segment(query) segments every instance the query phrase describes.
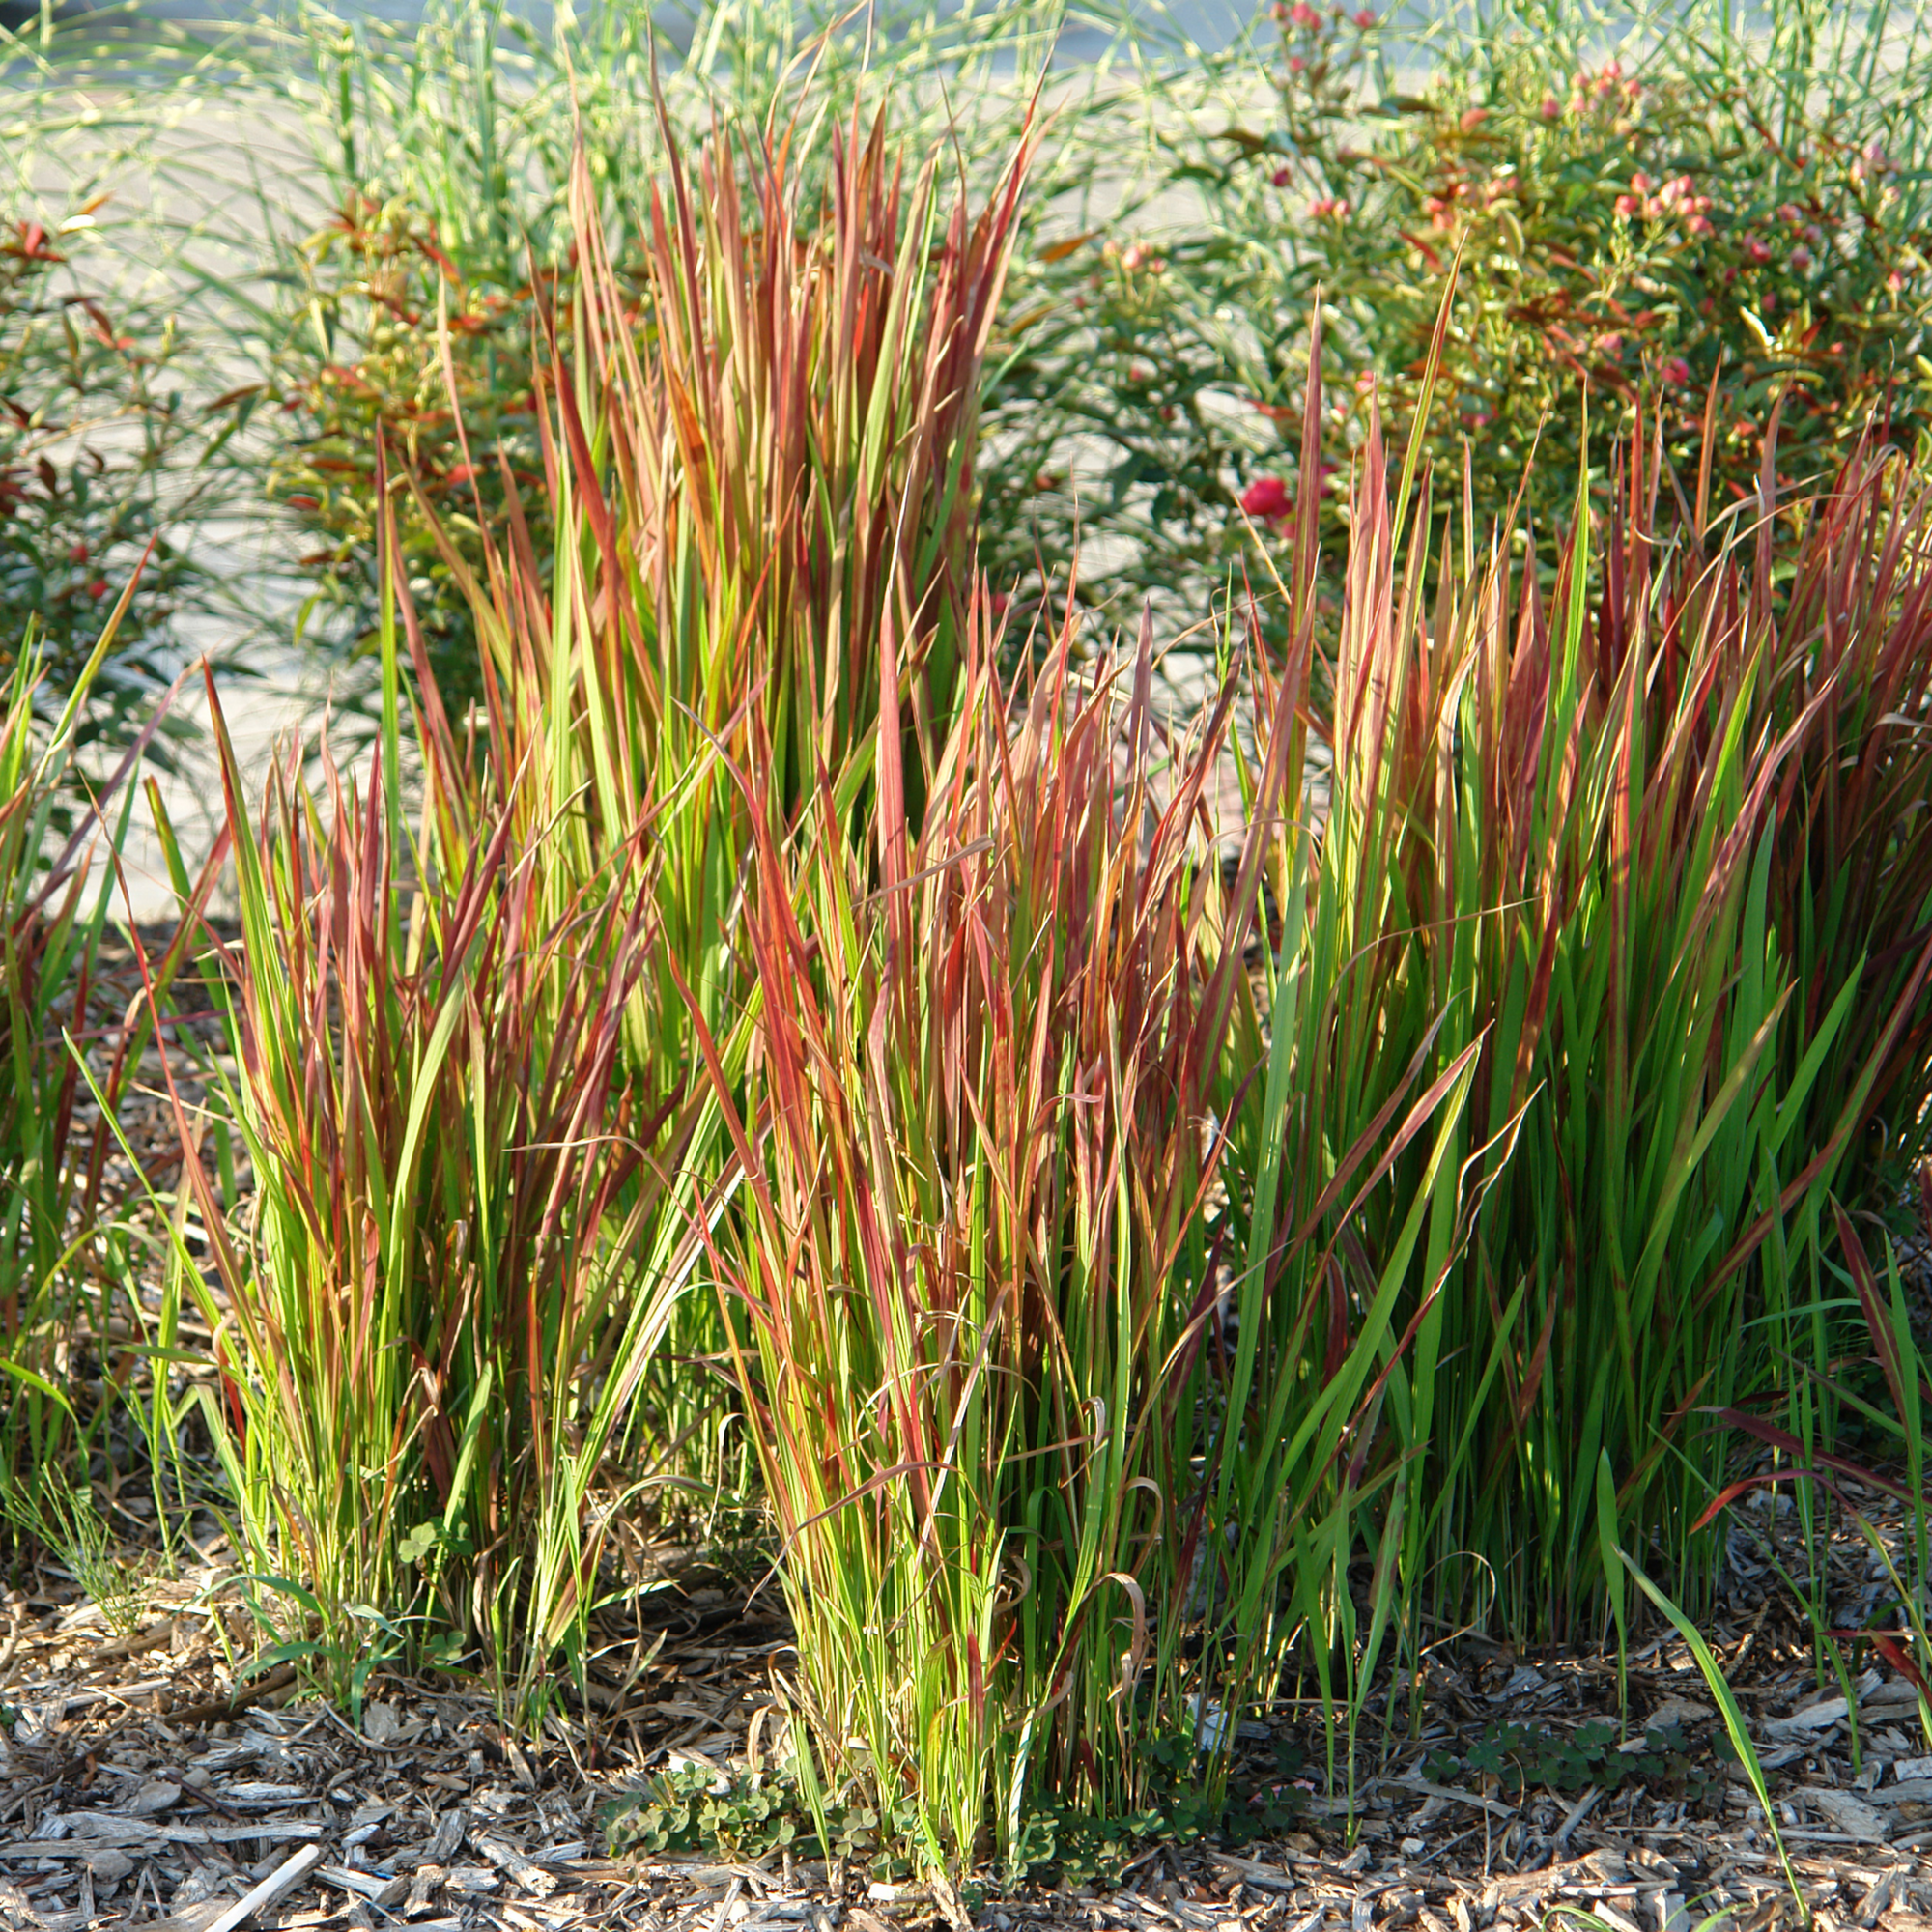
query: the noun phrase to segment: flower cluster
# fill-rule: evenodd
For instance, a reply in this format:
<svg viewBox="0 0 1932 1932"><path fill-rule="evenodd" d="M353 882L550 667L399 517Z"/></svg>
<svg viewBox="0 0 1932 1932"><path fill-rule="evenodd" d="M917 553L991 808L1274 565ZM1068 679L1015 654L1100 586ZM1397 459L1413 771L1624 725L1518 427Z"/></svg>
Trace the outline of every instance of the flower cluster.
<svg viewBox="0 0 1932 1932"><path fill-rule="evenodd" d="M1341 7L1334 7L1327 21L1320 11L1305 0L1296 0L1291 5L1288 0L1274 0L1269 9L1270 17L1281 27L1295 29L1305 34L1321 35L1331 21L1338 25L1346 19L1361 32L1366 33L1379 25L1378 17L1373 10L1363 9L1349 16Z"/></svg>
<svg viewBox="0 0 1932 1932"><path fill-rule="evenodd" d="M1553 95L1545 98L1544 118L1554 120L1564 111L1574 119L1599 112L1608 112L1627 117L1636 109L1642 98L1642 85L1633 76L1626 76L1620 60L1611 57L1596 72L1580 69L1573 75L1567 103L1559 110Z"/></svg>
<svg viewBox="0 0 1932 1932"><path fill-rule="evenodd" d="M1687 236L1697 237L1713 234L1715 228L1708 214L1714 204L1712 197L1697 192L1692 177L1688 172L1677 175L1657 186L1642 170L1632 175L1628 192L1615 197L1614 212L1623 218L1641 218L1654 222L1680 220Z"/></svg>

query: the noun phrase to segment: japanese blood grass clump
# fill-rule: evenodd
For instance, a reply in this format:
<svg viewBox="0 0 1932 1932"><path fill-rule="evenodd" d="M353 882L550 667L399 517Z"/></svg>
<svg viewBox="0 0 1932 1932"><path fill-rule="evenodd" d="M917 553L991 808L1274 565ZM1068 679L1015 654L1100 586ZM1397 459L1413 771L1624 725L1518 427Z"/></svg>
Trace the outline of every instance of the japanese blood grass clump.
<svg viewBox="0 0 1932 1932"><path fill-rule="evenodd" d="M1425 1505L1403 1525L1410 1613L1489 1622L1522 1639L1598 1623L1612 1605L1602 1561L1619 1539L1693 1607L1706 1598L1719 1553L1694 1526L1726 1474L1727 1441L1709 1412L1793 1388L1788 1356L1825 1342L1810 1317L1822 1208L1881 1093L1914 1122L1925 1096L1927 839L1923 718L1922 521L1916 485L1892 504L1861 469L1793 535L1767 518L1747 567L1737 538L1695 522L1666 538L1656 465L1626 459L1605 537L1601 598L1586 597L1592 530L1581 507L1548 596L1501 539L1442 557L1433 598L1423 537L1413 535L1402 569L1377 437L1358 473L1333 724L1334 802L1325 837L1389 886L1375 966L1414 1009L1406 1037L1439 1013L1434 1062L1477 1050L1466 1137L1484 1142L1474 1231L1442 1278L1412 1283L1413 1351L1390 1380L1401 1431L1426 1467ZM1823 904L1869 921L1862 930L1826 929ZM1808 588L1795 605L1773 595L1788 565Z"/></svg>
<svg viewBox="0 0 1932 1932"><path fill-rule="evenodd" d="M742 940L756 970L757 1037L742 1086L713 1063L737 1158L710 1205L711 1250L782 1552L781 1572L799 1636L801 1707L816 1788L869 1793L882 1817L912 1815L915 1856L933 1866L999 1851L1023 1861L1037 1814L1127 1815L1146 1805L1157 1758L1199 1748L1208 1792L1221 1789L1237 1718L1270 1693L1291 1636L1352 1637L1349 1572L1362 1502L1391 1475L1376 1425L1397 1295L1423 1239L1453 1239L1456 1175L1436 1158L1461 1106L1468 1065L1432 1086L1402 1067L1383 1086L1397 1103L1349 1142L1305 1100L1306 1056L1332 1048L1331 1013L1310 984L1318 929L1342 925L1337 891L1310 891L1320 850L1276 821L1299 776L1308 657L1263 694L1271 708L1247 830L1216 823L1217 776L1242 682L1234 672L1198 732L1175 738L1155 722L1147 631L1122 701L1121 664L1076 671L1068 629L1029 689L1003 689L983 603L961 707L919 825L907 811L893 708L880 713L875 811L860 831L823 779L793 846L781 844L759 749L743 772L758 839ZM1247 958L1264 864L1289 855L1266 1078ZM1224 889L1217 831L1240 841L1234 882ZM1411 1146L1410 1193L1378 1185Z"/></svg>
<svg viewBox="0 0 1932 1932"><path fill-rule="evenodd" d="M1868 1355L1842 1356L1820 1381L1833 1410L1856 1423L1857 1439L1825 1446L1801 1439L1764 1414L1730 1410L1722 1420L1776 1453L1774 1465L1729 1484L1706 1513L1712 1520L1753 1492L1789 1485L1805 1505L1804 1572L1795 1576L1784 1551L1747 1528L1810 1615L1817 1643L1846 1687L1853 1683L1865 1643L1918 1692L1920 1727L1932 1742L1932 1539L1929 1535L1924 1415L1932 1380L1907 1299L1898 1243L1887 1238L1883 1266L1877 1265L1841 1204L1833 1203L1837 1249L1832 1273L1856 1298ZM1833 1628L1844 1615L1841 1576L1833 1577L1830 1551L1847 1528L1868 1545L1867 1587L1850 1601L1859 1628ZM1917 1243L1932 1237L1932 1166L1922 1166L1917 1179Z"/></svg>
<svg viewBox="0 0 1932 1932"><path fill-rule="evenodd" d="M613 270L587 169L579 168L574 208L581 296L534 376L546 487L537 523L557 532L553 558L539 560L514 490L509 542L487 542L481 579L445 544L483 644L487 724L498 768L525 774L511 808L550 845L559 878L599 876L648 813L654 937L626 1014L625 1079L648 1105L702 1074L682 989L720 1035L738 1029L748 983L737 928L752 847L751 809L728 768L747 761L754 724L770 752L759 801L781 833L825 774L847 812L866 812L882 687L905 720L909 791L917 800L950 724L973 563L977 397L1031 147L1023 137L990 207L942 195L939 156L907 181L878 121L837 128L821 187L799 176L781 127L750 151L720 130L694 169L670 141L667 178L652 194L641 283L633 290ZM693 1403L693 1378L668 1368L651 1380L654 1422L666 1440L716 1441L727 1410ZM722 1350L712 1297L683 1302L668 1362Z"/></svg>
<svg viewBox="0 0 1932 1932"><path fill-rule="evenodd" d="M89 1456L101 1443L144 1341L142 1311L104 1236L113 1215L103 1178L111 1114L148 1040L145 1006L127 1015L108 1052L92 1032L98 956L113 900L116 870L99 856L123 832L131 793L122 789L156 727L139 734L91 804L78 763L97 687L133 593L130 582L44 727L37 712L47 671L31 624L0 693L0 1509L15 1526L59 1543L61 1529L91 1514ZM158 981L161 993L179 954L170 951ZM119 793L116 821L103 814Z"/></svg>
<svg viewBox="0 0 1932 1932"><path fill-rule="evenodd" d="M211 691L240 898L242 943L216 946L239 1068L221 1095L252 1168L254 1200L244 1224L196 1159L187 1168L215 1282L178 1255L215 1335L227 1412L210 1415L262 1615L281 1647L333 1691L358 1697L369 1667L388 1658L447 1662L477 1649L505 1712L534 1722L554 1690L554 1660L580 1663L612 1513L639 1486L628 1446L632 1400L659 1347L681 1278L681 1171L704 1107L634 1092L624 1077L621 1028L652 944L653 866L643 824L586 877L566 874L545 826L526 826L516 770L463 768L435 698L416 723L426 767L421 830L412 835L398 804L397 679L391 646L386 736L363 788L326 762L320 797L291 768L273 776L258 819ZM185 1137L195 1121L176 1093Z"/></svg>
<svg viewBox="0 0 1932 1932"><path fill-rule="evenodd" d="M961 194L943 205L936 153L909 184L880 117L867 128L856 115L834 134L822 193L792 169L787 131L775 126L749 151L720 128L692 173L667 127L668 173L650 195L640 291L630 294L612 267L591 180L581 159L572 205L582 289L570 335L551 329L549 366L537 371L548 519L559 534L550 588L520 522L507 547L489 546L485 581L463 570L485 650L493 729L514 747L551 729L558 784L587 784L586 837L621 837L646 796L675 807L682 840L666 872L678 894L713 893L743 860L742 805L721 776L701 776L720 749L741 751L753 714L778 763L765 797L789 817L824 770L844 790L870 757L883 676L895 680L918 791L947 731L972 575L978 393L1032 144L1024 132L995 197L975 216ZM720 945L717 897L665 909L694 949Z"/></svg>

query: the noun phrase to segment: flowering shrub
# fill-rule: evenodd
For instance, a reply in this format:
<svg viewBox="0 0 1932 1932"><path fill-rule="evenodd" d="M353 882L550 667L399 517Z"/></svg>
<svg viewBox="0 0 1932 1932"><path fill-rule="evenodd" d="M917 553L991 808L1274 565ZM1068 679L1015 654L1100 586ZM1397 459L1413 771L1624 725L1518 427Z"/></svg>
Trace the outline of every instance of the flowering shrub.
<svg viewBox="0 0 1932 1932"><path fill-rule="evenodd" d="M1713 508L1754 490L1771 412L1783 397L1777 457L1786 479L1818 477L1868 423L1899 440L1917 437L1932 410L1932 368L1921 356L1932 294L1925 209L1879 140L1853 141L1827 113L1772 127L1744 94L1713 96L1665 44L1642 67L1613 58L1557 72L1547 49L1524 37L1499 49L1478 88L1443 89L1378 121L1380 139L1350 143L1374 34L1295 16L1285 19L1280 127L1253 163L1288 173L1283 217L1302 199L1360 212L1346 221L1306 221L1294 246L1302 268L1334 294L1336 361L1376 372L1386 411L1407 422L1419 408L1422 366L1453 262L1461 260L1442 373L1429 421L1431 454L1459 472L1465 439L1491 508L1507 502L1539 440L1551 488L1568 493L1587 397L1595 431L1629 429L1648 397L1688 497L1695 486L1706 401L1716 382ZM1300 303L1277 302L1273 341L1262 340L1270 401L1288 377L1303 327Z"/></svg>
<svg viewBox="0 0 1932 1932"><path fill-rule="evenodd" d="M174 537L194 510L203 477L201 438L178 396L162 386L179 347L173 324L137 308L113 306L73 280L68 259L95 229L95 203L51 231L41 221L21 220L0 242L0 678L15 668L31 620L45 671L35 701L58 710L91 653L113 602L153 539L155 547L96 693L83 736L117 742L144 722L154 689L167 674L167 620L193 583L192 564Z"/></svg>
<svg viewBox="0 0 1932 1932"><path fill-rule="evenodd" d="M1568 507L1585 417L1596 447L1637 423L1659 430L1688 501L1696 499L1706 402L1716 413L1708 500L1713 513L1754 489L1769 421L1779 403L1778 471L1787 483L1827 473L1864 428L1908 444L1932 421L1932 366L1924 334L1932 303L1932 225L1911 116L1927 92L1920 55L1864 87L1850 55L1780 37L1755 46L1698 17L1647 51L1583 58L1565 39L1567 13L1442 43L1425 94L1402 94L1387 68L1375 14L1279 2L1270 8L1272 123L1256 130L1204 111L1172 149L1168 186L1197 193L1202 216L1157 243L1105 239L1035 270L1056 296L1016 354L994 419L1034 438L1029 471L1058 472L1050 445L1069 431L1098 441L1089 470L1026 504L1027 552L1072 526L1075 484L1088 531L1090 584L1158 596L1225 570L1249 536L1278 541L1293 465L1312 304L1322 292L1329 439L1360 441L1374 396L1399 448L1421 407L1431 336L1453 272L1457 285L1426 430L1439 483L1460 498L1466 448L1479 510L1508 505L1537 452L1528 508L1545 529ZM1343 496L1331 482L1323 512L1340 517Z"/></svg>
<svg viewBox="0 0 1932 1932"><path fill-rule="evenodd" d="M535 519L545 499L531 388L532 341L537 306L531 285L501 289L465 272L440 245L435 227L400 203L362 198L350 204L302 249L309 300L295 311L272 376L255 394L278 406L284 424L269 477L269 495L292 510L320 543L301 558L340 631L357 647L373 641L378 611L376 447L379 429L397 467L407 469L438 511L442 533L469 564L480 568L483 526L500 529L505 508L501 463L507 462ZM398 496L399 535L414 600L440 689L451 703L480 695L480 673L467 599L411 493ZM452 413L440 334L443 323L463 424ZM549 566L551 531L532 528L535 555Z"/></svg>

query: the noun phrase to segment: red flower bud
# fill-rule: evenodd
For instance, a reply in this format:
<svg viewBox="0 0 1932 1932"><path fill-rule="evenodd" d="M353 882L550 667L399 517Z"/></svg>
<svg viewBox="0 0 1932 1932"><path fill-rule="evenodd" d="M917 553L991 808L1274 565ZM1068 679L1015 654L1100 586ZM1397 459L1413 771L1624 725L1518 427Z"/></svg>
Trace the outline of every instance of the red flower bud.
<svg viewBox="0 0 1932 1932"><path fill-rule="evenodd" d="M1249 517L1278 526L1293 516L1293 501L1282 478L1272 474L1264 474L1255 479L1239 498L1240 506Z"/></svg>

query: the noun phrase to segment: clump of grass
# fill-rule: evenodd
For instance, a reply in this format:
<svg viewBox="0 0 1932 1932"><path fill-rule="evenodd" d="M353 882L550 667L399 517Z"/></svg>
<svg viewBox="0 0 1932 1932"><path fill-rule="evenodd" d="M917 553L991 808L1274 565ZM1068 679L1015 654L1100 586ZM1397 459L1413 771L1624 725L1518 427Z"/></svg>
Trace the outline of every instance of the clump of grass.
<svg viewBox="0 0 1932 1932"><path fill-rule="evenodd" d="M1131 661L1077 671L1071 617L1015 707L992 668L997 642L982 600L962 708L918 825L907 810L895 717L880 713L876 812L856 835L825 779L791 847L779 839L759 744L743 773L759 837L746 920L760 1036L742 1086L710 1055L736 1152L708 1224L799 1634L812 1776L858 1785L882 1816L911 1813L919 1858L934 1866L998 1850L1022 1861L1035 1813L1131 1813L1177 1750L1218 1792L1240 1716L1269 1695L1291 1637L1372 1658L1379 1630L1358 1641L1348 1577L1366 1505L1391 1479L1377 1417L1404 1339L1391 1323L1412 1256L1455 1240L1457 1171L1441 1164L1473 1056L1433 1085L1401 1066L1356 1121L1317 1071L1351 1052L1347 1100L1382 1070L1338 1030L1321 986L1359 883L1277 815L1299 781L1310 656L1261 687L1264 753L1234 878L1224 887L1211 799L1241 681L1233 673L1197 733L1171 737L1154 718L1151 632ZM1264 1080L1255 1065L1263 1029L1244 963L1269 855L1286 856ZM1409 1191L1380 1185L1409 1151Z"/></svg>
<svg viewBox="0 0 1932 1932"><path fill-rule="evenodd" d="M1827 1190L1851 1175L1879 1093L1915 1122L1926 1097L1918 1034L1927 1021L1925 767L1917 721L1924 674L1922 512L1861 457L1796 534L1772 516L1773 461L1754 544L1686 504L1671 535L1661 458L1640 439L1626 454L1592 592L1592 523L1584 495L1548 592L1502 540L1448 548L1429 595L1428 499L1418 496L1404 564L1376 435L1357 474L1335 691L1333 840L1361 838L1361 866L1388 886L1372 966L1440 1025L1432 1055L1478 1051L1469 1115L1483 1201L1466 1249L1443 1277L1410 1285L1416 1341L1401 1428L1429 1471L1427 1503L1405 1525L1410 1612L1487 1620L1524 1639L1599 1620L1610 1602L1593 1499L1600 1463L1610 1472L1616 1534L1694 1608L1710 1587L1715 1552L1695 1525L1726 1473L1727 1446L1698 1416L1791 1386L1780 1361L1823 1342L1809 1313ZM1862 930L1827 929L1816 908L1838 895L1861 900ZM1374 839L1353 825L1361 800L1392 802ZM1777 593L1787 575L1808 587L1792 622ZM1905 709L1879 712L1864 665Z"/></svg>
<svg viewBox="0 0 1932 1932"><path fill-rule="evenodd" d="M648 821L653 858L653 946L625 1019L625 1078L640 1096L681 1093L703 1074L679 980L718 1035L738 1034L745 988L740 902L752 856L752 810L727 774L758 728L772 757L762 800L783 831L827 776L848 812L868 811L881 692L903 710L909 791L921 796L951 718L974 547L973 484L980 381L1031 152L1024 140L988 206L944 195L939 156L908 177L884 128L853 118L833 135L825 179L799 170L781 126L751 150L722 128L692 164L676 151L650 206L640 287L628 287L607 243L587 157L581 166L576 206L580 298L567 331L558 316L532 382L545 488L539 497L499 466L511 527L472 573L427 483L415 478L417 504L466 595L483 650L488 728L497 768L526 774L513 807L566 878L611 866L629 827ZM718 1442L720 1416L682 1371L652 1378L662 1441ZM725 1346L708 1296L683 1303L668 1359L718 1358Z"/></svg>
<svg viewBox="0 0 1932 1932"><path fill-rule="evenodd" d="M76 812L76 799L87 797L79 767L88 712L132 594L128 585L46 728L40 723L48 673L31 624L0 696L0 1509L26 1533L36 1533L43 1519L42 1485L88 1482L88 1456L111 1418L118 1380L128 1365L95 1360L115 1326L124 1280L99 1242L108 1214L101 1181L111 1115L147 1037L140 1012L129 1015L112 1053L93 1077L84 1072L82 1056L96 1048L91 1011L98 956L113 898L116 875L98 854L123 833L132 793L123 793L116 822L103 815L148 742L139 737L108 780L92 813ZM92 1124L85 1119L90 1097L101 1108ZM139 1331L138 1305L126 1312Z"/></svg>
<svg viewBox="0 0 1932 1932"><path fill-rule="evenodd" d="M184 1252L176 1257L215 1335L227 1413L208 1415L230 1485L237 1530L281 1643L333 1691L357 1691L372 1641L432 1662L478 1653L504 1707L528 1721L542 1715L556 1655L581 1663L611 1512L629 1490L619 1455L632 1400L661 1340L679 1280L654 1241L694 1115L676 1096L633 1094L621 1077L624 1011L647 966L654 870L642 827L587 874L559 882L555 844L526 826L514 770L487 784L452 738L417 724L429 757L422 828L412 836L397 797L398 676L393 623L387 630L388 731L364 787L325 760L319 797L293 767L275 773L258 820L210 684L242 916L240 945L215 944L239 1070L219 1094L253 1170L254 1210L244 1231L198 1158L185 1174L211 1247L212 1283ZM194 1147L197 1121L176 1090L182 1134ZM423 664L431 718L441 713Z"/></svg>

